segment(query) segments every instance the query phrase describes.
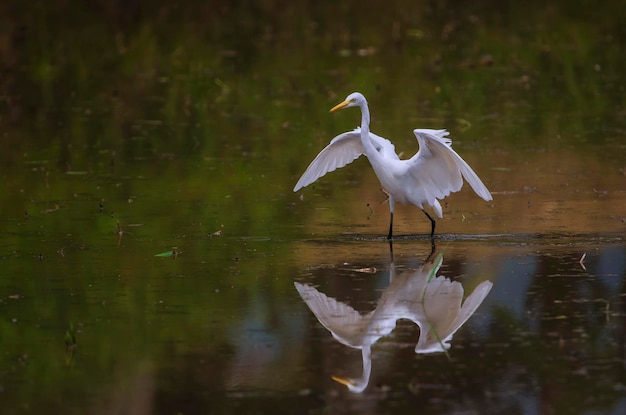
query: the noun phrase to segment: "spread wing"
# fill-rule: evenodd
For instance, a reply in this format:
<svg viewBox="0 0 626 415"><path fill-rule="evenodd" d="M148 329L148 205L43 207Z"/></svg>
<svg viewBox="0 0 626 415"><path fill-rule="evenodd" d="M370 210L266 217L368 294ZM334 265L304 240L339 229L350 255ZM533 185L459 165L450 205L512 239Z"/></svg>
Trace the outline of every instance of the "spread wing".
<svg viewBox="0 0 626 415"><path fill-rule="evenodd" d="M334 338L343 344L353 348L361 348L366 334L367 325L371 318L372 312L366 315L362 315L357 311L345 304L325 295L311 286L294 282L296 288L302 298L321 324L330 331Z"/></svg>
<svg viewBox="0 0 626 415"><path fill-rule="evenodd" d="M370 131L369 136L373 142L375 148L378 152L383 154L385 158L390 158L394 159L399 160L399 157L395 151L395 146L389 140L375 134ZM359 131L360 133L360 128L358 128L354 131Z"/></svg>
<svg viewBox="0 0 626 415"><path fill-rule="evenodd" d="M341 134L333 138L329 144L322 150L310 164L293 189L294 193L303 187L307 186L326 174L344 166L350 163L362 155L364 151L361 141L360 134L360 128L356 128L355 130ZM388 156L398 158L395 152L395 148L391 142L384 138L370 132L370 137L373 141L376 148L379 152L383 152Z"/></svg>
<svg viewBox="0 0 626 415"><path fill-rule="evenodd" d="M439 199L448 196L451 192L455 192L460 190L465 179L478 196L487 201L492 200L490 192L471 168L451 147L452 141L446 137L449 133L445 130L415 129L414 133L419 144L419 151L410 160L411 164L410 173L413 178L420 182L420 186L432 197Z"/></svg>
<svg viewBox="0 0 626 415"><path fill-rule="evenodd" d="M420 336L415 349L415 353L427 353L440 352L449 348L453 336L459 329L475 312L482 303L491 289L493 284L489 281L483 281L465 300L461 306L462 299L464 291L462 285L458 282L453 282L439 275L432 282L436 284L428 290L424 302L424 319L420 325Z"/></svg>

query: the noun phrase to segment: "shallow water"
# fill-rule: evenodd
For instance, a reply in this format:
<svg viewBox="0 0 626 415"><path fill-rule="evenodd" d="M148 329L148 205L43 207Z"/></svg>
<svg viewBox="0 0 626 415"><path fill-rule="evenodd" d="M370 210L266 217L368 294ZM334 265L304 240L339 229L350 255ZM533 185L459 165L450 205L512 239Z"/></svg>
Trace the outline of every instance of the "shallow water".
<svg viewBox="0 0 626 415"><path fill-rule="evenodd" d="M0 405L3 413L416 413L527 414L619 414L626 410L626 215L624 73L624 9L619 2L591 12L567 4L514 10L483 3L457 7L413 6L401 13L378 6L362 12L356 5L283 6L261 1L257 6L213 5L84 8L59 4L7 8L0 40L3 72L0 87L2 137L0 207ZM385 241L389 217L386 198L366 160L360 159L294 194L291 190L306 166L332 137L359 122L358 110L328 114L328 110L355 89L369 98L373 131L390 138L405 158L417 150L412 128L449 128L456 149L492 191L495 200L485 203L467 188L445 199L434 241L427 236L431 224L416 207L396 206L393 245ZM333 378L353 378L361 391L352 391ZM440 260L439 272L427 271Z"/></svg>

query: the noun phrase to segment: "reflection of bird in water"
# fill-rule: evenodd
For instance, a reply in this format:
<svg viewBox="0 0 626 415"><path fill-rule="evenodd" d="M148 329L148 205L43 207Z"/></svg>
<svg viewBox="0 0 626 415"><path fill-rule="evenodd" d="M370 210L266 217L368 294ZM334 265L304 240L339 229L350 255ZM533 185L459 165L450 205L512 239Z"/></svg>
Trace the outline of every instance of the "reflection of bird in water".
<svg viewBox="0 0 626 415"><path fill-rule="evenodd" d="M416 354L447 351L454 334L471 316L483 301L493 286L490 281L484 281L463 301L464 290L460 282L453 282L442 276L436 276L444 258L440 253L433 262L428 262L415 271L405 272L396 276L393 261L390 270L390 285L385 289L374 310L363 315L346 304L329 297L308 285L295 283L296 288L303 299L322 325L331 332L332 336L342 344L362 351L363 373L360 378L344 378L333 376L333 379L345 385L353 392L362 392L368 385L371 372L371 347L379 339L391 333L399 319L408 319L420 326L420 335L415 350Z"/></svg>
<svg viewBox="0 0 626 415"><path fill-rule="evenodd" d="M452 141L446 137L449 133L445 130L416 129L413 131L419 143L419 151L410 159L400 160L392 143L388 140L369 132L370 116L367 101L363 95L355 92L351 94L341 103L331 109L331 111L357 106L361 108L362 116L361 127L337 136L315 158L294 187L294 192L314 182L324 175L350 163L363 154L367 157L384 190L389 195L390 221L388 239L392 239L393 219L395 202L414 205L420 208L431 222L431 237L433 236L436 222L425 209L429 209L442 219L442 209L438 200L462 189L464 177L477 195L487 201L492 200L492 196L480 179L471 168L451 147Z"/></svg>

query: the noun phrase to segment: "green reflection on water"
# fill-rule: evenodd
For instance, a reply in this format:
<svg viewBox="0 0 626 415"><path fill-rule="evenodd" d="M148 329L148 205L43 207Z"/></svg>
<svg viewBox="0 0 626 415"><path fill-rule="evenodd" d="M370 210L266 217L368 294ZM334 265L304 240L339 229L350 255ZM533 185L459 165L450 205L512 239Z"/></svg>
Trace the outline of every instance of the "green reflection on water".
<svg viewBox="0 0 626 415"><path fill-rule="evenodd" d="M356 231L377 235L384 230L384 205L370 222L365 205L381 199L363 161L303 193L304 201L290 191L309 161L333 135L356 126L358 117L328 115L328 109L354 89L367 94L373 113L372 129L392 138L406 156L417 150L410 130L415 127L449 127L460 152L468 158L492 190L523 192L522 196L495 200L508 208L481 232L506 232L501 223L523 222L522 232L542 232L540 219L554 211L568 223L602 231L622 229L624 143L623 56L625 9L618 1L591 8L581 1L543 7L503 2L462 5L445 3L403 5L393 9L384 1L362 10L361 3L285 5L263 0L254 4L199 2L187 5L34 3L4 2L0 7L0 102L2 135L0 209L3 220L0 284L0 402L18 412L107 412L95 404L103 395L112 401L110 410L132 399L150 413L152 395L165 396L174 388L158 374L175 372L177 362L215 373L198 381L218 399L226 389L237 390L224 375L237 346L246 336L230 334L250 314L277 334L304 338L295 321L284 322L279 315L299 304L291 284L304 265L326 260L325 256L306 258L292 243L313 234L332 239L339 233ZM578 205L547 204L546 200L578 198L577 192L549 196L564 183L583 183L582 205L594 212L596 220L578 219ZM276 388L280 393L322 382L320 374L300 373L297 365ZM530 225L518 217L518 206L544 206ZM470 217L468 228L450 222L451 232L467 233L485 224ZM289 363L308 359L298 350L283 353ZM174 247L182 253L175 259L154 257ZM67 330L74 332L76 344L66 347ZM415 220L404 227L406 233L420 230ZM462 212L465 205L457 197L450 204ZM509 176L491 168L515 168ZM256 388L269 388L259 376ZM553 175L554 163L565 173Z"/></svg>

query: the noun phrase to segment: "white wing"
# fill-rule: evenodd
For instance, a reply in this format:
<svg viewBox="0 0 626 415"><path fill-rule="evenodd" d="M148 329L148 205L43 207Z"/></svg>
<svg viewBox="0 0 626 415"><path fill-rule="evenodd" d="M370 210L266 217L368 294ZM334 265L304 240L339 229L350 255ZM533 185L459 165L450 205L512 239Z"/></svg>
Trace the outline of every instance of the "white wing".
<svg viewBox="0 0 626 415"><path fill-rule="evenodd" d="M492 200L492 196L480 179L467 163L451 148L452 141L446 137L449 133L445 130L415 129L414 133L420 146L418 153L410 159L411 164L410 171L412 178L420 182L420 186L428 192L429 196L439 199L447 196L452 192L460 191L463 183L462 178L466 180L475 192L486 201Z"/></svg>
<svg viewBox="0 0 626 415"><path fill-rule="evenodd" d="M387 158L391 158L399 160L399 158L395 151L395 146L389 140L375 134L370 131L369 136L372 141L373 141L375 149L380 153L381 153ZM354 130L360 134L360 127L356 127L358 128Z"/></svg>
<svg viewBox="0 0 626 415"><path fill-rule="evenodd" d="M361 348L366 334L367 326L371 318L373 311L364 316L349 306L323 294L311 286L294 282L296 288L302 298L321 324L330 331L334 338L345 345L354 348Z"/></svg>
<svg viewBox="0 0 626 415"><path fill-rule="evenodd" d="M303 187L307 186L326 174L344 166L352 162L365 152L361 143L360 132L360 128L356 128L355 130L341 134L333 138L329 144L322 150L310 164L293 189L294 193ZM370 132L370 137L373 141L376 148L379 152L383 152L388 157L398 158L395 152L395 148L390 141Z"/></svg>

